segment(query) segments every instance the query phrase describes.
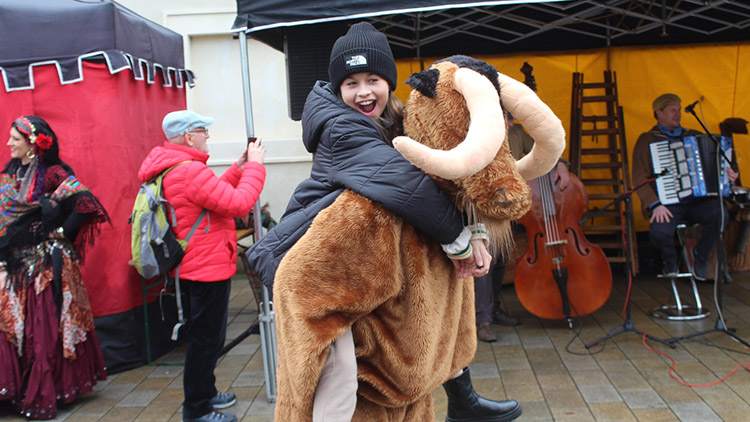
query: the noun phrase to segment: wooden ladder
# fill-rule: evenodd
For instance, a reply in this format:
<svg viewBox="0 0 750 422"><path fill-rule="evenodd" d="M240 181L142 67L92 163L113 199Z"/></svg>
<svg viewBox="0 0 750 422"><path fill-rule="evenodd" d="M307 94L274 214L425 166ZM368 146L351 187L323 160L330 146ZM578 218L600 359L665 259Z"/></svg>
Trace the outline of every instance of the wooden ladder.
<svg viewBox="0 0 750 422"><path fill-rule="evenodd" d="M573 73L569 156L571 165L570 171L580 178L586 188L589 197L588 210L583 216L586 217L606 206L631 188L628 152L625 135L623 111L618 101L616 74L611 71L604 71L604 82L584 83L583 73ZM634 223L632 200L627 202L620 201L587 222L582 228L588 239L602 248L610 263L627 263L626 245L630 245L632 272L635 276L639 270ZM623 218L628 219L629 233L625 233L626 229ZM627 235L629 242L624 241Z"/></svg>

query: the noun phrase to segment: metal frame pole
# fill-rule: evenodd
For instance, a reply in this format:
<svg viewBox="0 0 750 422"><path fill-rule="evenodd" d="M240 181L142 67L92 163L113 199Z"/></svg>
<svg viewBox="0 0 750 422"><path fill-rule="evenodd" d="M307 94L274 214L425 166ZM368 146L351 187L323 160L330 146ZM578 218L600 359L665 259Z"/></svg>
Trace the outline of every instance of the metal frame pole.
<svg viewBox="0 0 750 422"><path fill-rule="evenodd" d="M273 305L270 301L270 294L264 285L262 291L263 300L260 307L259 314L261 346L264 359L264 367L267 396L269 402L276 402L276 385L277 351ZM249 70L247 37L244 29L238 32L243 88L243 96L245 108L246 133L248 137L254 136L254 130L252 114L252 102ZM262 238L262 231L260 201L257 201L253 208L254 238L256 242Z"/></svg>

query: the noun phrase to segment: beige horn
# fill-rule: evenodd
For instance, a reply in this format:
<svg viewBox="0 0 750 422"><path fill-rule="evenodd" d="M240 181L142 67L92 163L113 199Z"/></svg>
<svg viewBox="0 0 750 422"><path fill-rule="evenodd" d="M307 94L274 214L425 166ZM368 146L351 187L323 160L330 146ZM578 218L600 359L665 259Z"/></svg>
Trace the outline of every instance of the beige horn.
<svg viewBox="0 0 750 422"><path fill-rule="evenodd" d="M565 132L561 122L547 105L526 85L498 72L498 80L502 97L503 106L517 118L535 141L533 148L529 153L516 162L517 169L525 180L530 180L547 173L555 166L565 147Z"/></svg>
<svg viewBox="0 0 750 422"><path fill-rule="evenodd" d="M465 98L471 121L466 138L459 145L448 151L432 149L405 136L396 137L393 142L395 148L412 163L426 172L450 180L454 180L472 175L486 167L495 157L505 138L505 124L496 89L487 78L468 68L460 68L455 72L454 79L455 89Z"/></svg>

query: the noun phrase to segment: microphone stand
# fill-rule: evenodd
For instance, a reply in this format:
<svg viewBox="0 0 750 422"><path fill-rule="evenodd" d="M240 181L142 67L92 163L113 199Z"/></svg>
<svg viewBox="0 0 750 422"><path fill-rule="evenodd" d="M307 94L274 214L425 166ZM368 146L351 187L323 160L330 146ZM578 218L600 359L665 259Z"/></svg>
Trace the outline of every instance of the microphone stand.
<svg viewBox="0 0 750 422"><path fill-rule="evenodd" d="M672 348L677 347L667 341L655 337L635 328L634 324L631 318L631 312L630 293L632 285L632 259L630 245L630 218L624 218L625 224L625 241L627 277L628 281L628 291L625 304L626 312L626 317L622 327L616 331L610 333L599 339L585 345L587 349L603 341L623 333L630 332L635 332L642 336L645 334L649 339L659 342ZM656 176L646 180L631 190L624 193L602 208L598 210L579 222L579 225L583 225L587 221L603 212L607 209L621 202L625 202L625 210L631 209L628 206L630 202L632 194L647 184L653 181L664 174L654 175Z"/></svg>
<svg viewBox="0 0 750 422"><path fill-rule="evenodd" d="M706 133L713 141L716 152L717 168L717 180L719 208L719 234L717 242L717 273L714 292L717 309L717 320L714 328L679 337L675 337L667 340L672 344L678 341L695 337L714 332L722 332L728 335L738 342L750 348L750 343L743 340L734 333L736 329L727 327L725 323L722 310L723 306L723 294L722 289L723 279L726 269L726 253L723 242L724 220L723 185L722 177L723 173L723 168L720 164L722 158L731 165L732 163L721 148L721 139L712 134L701 120L691 108L689 111L699 123Z"/></svg>

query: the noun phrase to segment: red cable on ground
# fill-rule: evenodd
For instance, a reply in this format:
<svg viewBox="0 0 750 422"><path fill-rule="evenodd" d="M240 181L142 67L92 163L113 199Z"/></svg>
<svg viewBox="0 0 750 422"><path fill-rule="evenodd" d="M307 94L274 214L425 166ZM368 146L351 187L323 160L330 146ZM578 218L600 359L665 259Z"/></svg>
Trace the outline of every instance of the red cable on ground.
<svg viewBox="0 0 750 422"><path fill-rule="evenodd" d="M750 363L746 363L738 364L729 374L722 378L714 382L706 384L693 384L687 383L683 381L678 377L673 372L676 366L676 362L674 358L667 354L663 352L656 350L652 348L647 344L646 339L647 333L644 332L643 337L643 343L646 348L651 351L655 353L660 354L667 357L672 361L672 365L669 371L670 376L681 384L692 387L707 387L715 385L723 382L731 376L741 367L745 367L746 370L750 370Z"/></svg>
<svg viewBox="0 0 750 422"><path fill-rule="evenodd" d="M644 332L642 339L644 346L649 350L653 352L667 357L672 361L672 365L669 370L669 375L681 384L692 387L709 387L723 382L735 373L739 368L743 367L750 372L750 363L743 363L739 364L728 374L724 377L711 383L705 384L692 384L685 382L675 375L674 372L676 365L675 359L666 353L653 349L646 343L647 333ZM656 178L646 180L627 193L631 193L638 189L643 184L656 180ZM631 284L632 286L632 276L631 274L629 281L628 289L626 297L626 304L629 299ZM625 319L624 313L626 308L623 308L623 319ZM622 219L622 209L621 211L621 221Z"/></svg>

